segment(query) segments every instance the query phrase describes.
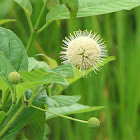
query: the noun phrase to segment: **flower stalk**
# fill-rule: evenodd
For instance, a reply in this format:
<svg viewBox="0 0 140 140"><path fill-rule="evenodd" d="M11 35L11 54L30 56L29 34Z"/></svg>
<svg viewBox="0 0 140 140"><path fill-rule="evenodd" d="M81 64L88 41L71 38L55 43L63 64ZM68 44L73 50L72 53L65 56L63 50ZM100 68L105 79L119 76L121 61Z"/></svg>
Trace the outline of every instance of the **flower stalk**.
<svg viewBox="0 0 140 140"><path fill-rule="evenodd" d="M96 117L92 117L87 121L82 120L74 118L60 114L46 110L33 105L30 106L39 110L53 114L58 116L61 117L71 120L79 122L88 124L89 127L94 128L98 128L100 126L100 122Z"/></svg>
<svg viewBox="0 0 140 140"><path fill-rule="evenodd" d="M60 114L49 111L35 106L33 105L30 106L39 110L53 114L61 117L75 121L83 123L88 123L88 121L86 121L74 118Z"/></svg>

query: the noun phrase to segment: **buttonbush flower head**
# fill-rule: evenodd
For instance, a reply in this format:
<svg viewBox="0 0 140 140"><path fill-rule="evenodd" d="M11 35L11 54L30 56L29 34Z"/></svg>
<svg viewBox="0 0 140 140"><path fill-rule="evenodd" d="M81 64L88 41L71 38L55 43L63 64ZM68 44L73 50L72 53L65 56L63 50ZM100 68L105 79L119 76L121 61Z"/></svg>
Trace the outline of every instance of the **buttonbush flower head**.
<svg viewBox="0 0 140 140"><path fill-rule="evenodd" d="M71 35L67 38L66 36L64 41L63 39L62 49L63 47L64 51L59 52L63 55L61 57L63 61L62 63L64 64L68 63L72 63L74 67L78 68L80 70L88 70L92 67L96 74L96 69L97 71L100 64L101 66L103 61L107 55L106 56L107 49L106 51L106 46L102 40L104 40L99 38L102 36L95 34L97 33L92 34L92 31L88 32L87 30L82 31L80 30L74 32L74 35L70 34Z"/></svg>

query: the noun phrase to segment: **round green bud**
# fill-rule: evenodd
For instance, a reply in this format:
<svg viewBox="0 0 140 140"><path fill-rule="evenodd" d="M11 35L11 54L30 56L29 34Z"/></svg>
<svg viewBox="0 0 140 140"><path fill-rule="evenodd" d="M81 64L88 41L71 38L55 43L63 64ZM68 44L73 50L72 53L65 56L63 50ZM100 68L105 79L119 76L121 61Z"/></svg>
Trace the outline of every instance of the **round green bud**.
<svg viewBox="0 0 140 140"><path fill-rule="evenodd" d="M8 77L9 80L12 84L16 84L20 82L21 78L20 79L20 74L17 72L11 72Z"/></svg>
<svg viewBox="0 0 140 140"><path fill-rule="evenodd" d="M88 126L94 128L98 128L100 126L100 122L97 118L93 117L91 117L88 121Z"/></svg>

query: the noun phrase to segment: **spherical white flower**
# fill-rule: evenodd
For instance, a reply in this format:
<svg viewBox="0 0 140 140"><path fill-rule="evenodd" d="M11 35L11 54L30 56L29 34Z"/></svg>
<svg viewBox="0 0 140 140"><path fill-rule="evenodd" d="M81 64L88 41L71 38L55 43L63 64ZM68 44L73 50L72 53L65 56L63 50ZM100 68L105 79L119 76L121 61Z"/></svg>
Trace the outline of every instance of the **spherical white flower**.
<svg viewBox="0 0 140 140"><path fill-rule="evenodd" d="M92 31L88 32L87 30L83 31L80 30L73 33L75 34L73 36L71 33L69 38L65 37L65 40L63 40L63 44L62 48L65 50L59 53L63 55L61 56L62 60L65 60L61 63L65 64L68 63L72 63L74 67L78 68L80 70L88 70L91 68L93 68L94 72L96 68L97 71L99 66L98 64L102 65L102 60L105 59L107 50L106 51L106 46L102 40L104 39L100 39L100 35L96 35L96 33L92 34Z"/></svg>

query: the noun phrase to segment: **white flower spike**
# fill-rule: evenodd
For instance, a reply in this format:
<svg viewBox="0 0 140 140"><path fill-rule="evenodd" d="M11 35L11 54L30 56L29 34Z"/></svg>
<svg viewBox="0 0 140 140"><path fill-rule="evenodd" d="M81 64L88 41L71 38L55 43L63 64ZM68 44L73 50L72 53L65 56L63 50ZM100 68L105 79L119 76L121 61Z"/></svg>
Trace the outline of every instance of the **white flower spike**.
<svg viewBox="0 0 140 140"><path fill-rule="evenodd" d="M63 44L62 48L65 50L59 53L63 55L61 57L63 61L62 63L64 64L68 63L72 63L74 67L78 68L80 70L84 70L86 71L90 69L92 67L96 74L96 71L94 70L98 70L99 65L98 64L102 65L102 60L104 60L107 56L106 51L107 53L106 46L102 40L104 39L100 39L100 35L96 35L96 33L92 34L92 31L88 32L87 30L82 31L80 30L74 32L74 35L70 34L69 38L65 37L65 40L63 40Z"/></svg>

